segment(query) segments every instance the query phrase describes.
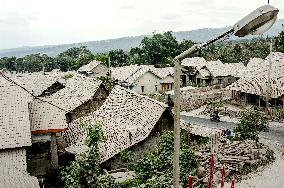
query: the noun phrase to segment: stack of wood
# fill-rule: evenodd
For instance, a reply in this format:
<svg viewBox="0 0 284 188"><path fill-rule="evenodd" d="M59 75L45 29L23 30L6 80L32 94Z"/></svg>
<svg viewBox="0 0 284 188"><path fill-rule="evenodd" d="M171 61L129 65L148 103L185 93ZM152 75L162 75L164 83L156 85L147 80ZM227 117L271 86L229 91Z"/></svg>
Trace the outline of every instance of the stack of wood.
<svg viewBox="0 0 284 188"><path fill-rule="evenodd" d="M219 142L216 143L216 145L212 145L212 143L206 145L195 153L195 154L200 162L200 166L197 170L197 176L193 187L202 187L207 185L208 183L210 167L210 158L213 152L214 154L214 173L213 180L217 185L221 178L221 168L223 164L225 167L226 176L232 174L241 170L244 166L248 166L256 164L266 160L267 159L266 154L269 147L262 147L261 149L257 148L257 147L254 141L235 141L231 143L227 143L224 139L223 142L219 139Z"/></svg>

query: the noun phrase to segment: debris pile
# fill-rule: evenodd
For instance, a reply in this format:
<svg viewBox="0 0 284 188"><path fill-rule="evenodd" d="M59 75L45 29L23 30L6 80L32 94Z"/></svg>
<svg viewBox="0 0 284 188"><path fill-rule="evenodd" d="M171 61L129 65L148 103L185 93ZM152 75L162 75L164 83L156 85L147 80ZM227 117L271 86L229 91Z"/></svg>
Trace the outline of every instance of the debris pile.
<svg viewBox="0 0 284 188"><path fill-rule="evenodd" d="M265 146L258 148L254 141L247 140L245 141L235 141L229 144L225 143L227 142L221 138L220 138L218 143L211 143L205 146L199 150L195 152L197 157L200 162L200 166L197 170L197 174L196 179L194 185L195 188L207 186L209 178L210 161L211 153L215 153L214 156L214 168L213 183L218 184L221 179L221 169L224 164L226 176L231 175L242 170L244 167L254 165L260 164L268 160L267 153L269 148Z"/></svg>

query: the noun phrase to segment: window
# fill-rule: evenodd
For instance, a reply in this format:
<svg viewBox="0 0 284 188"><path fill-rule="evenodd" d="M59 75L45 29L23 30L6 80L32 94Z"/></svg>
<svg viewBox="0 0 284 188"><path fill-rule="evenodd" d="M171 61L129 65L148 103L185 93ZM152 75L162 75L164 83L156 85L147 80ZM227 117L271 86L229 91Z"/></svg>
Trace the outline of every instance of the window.
<svg viewBox="0 0 284 188"><path fill-rule="evenodd" d="M155 85L155 91L158 91L158 87L159 86Z"/></svg>
<svg viewBox="0 0 284 188"><path fill-rule="evenodd" d="M218 79L218 84L222 84L222 79Z"/></svg>
<svg viewBox="0 0 284 188"><path fill-rule="evenodd" d="M141 90L143 94L144 92L144 86L141 86Z"/></svg>

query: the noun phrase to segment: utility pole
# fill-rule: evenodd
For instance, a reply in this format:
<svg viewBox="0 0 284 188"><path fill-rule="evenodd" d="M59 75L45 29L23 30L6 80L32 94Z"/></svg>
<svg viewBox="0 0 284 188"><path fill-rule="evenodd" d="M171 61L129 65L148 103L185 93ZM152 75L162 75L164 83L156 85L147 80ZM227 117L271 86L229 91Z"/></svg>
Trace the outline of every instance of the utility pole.
<svg viewBox="0 0 284 188"><path fill-rule="evenodd" d="M179 164L180 146L180 102L181 104L180 97L180 87L181 67L181 61L178 59L173 60L175 61L175 65L174 88L174 134L175 138L174 140L174 144L173 169L173 184L174 188L179 188L179 180L180 168Z"/></svg>
<svg viewBox="0 0 284 188"><path fill-rule="evenodd" d="M270 43L270 47L269 62L268 74L267 85L266 100L266 113L268 117L269 114L268 110L269 108L269 101L271 93L271 75L272 61L271 63L272 59L272 39L271 39Z"/></svg>
<svg viewBox="0 0 284 188"><path fill-rule="evenodd" d="M110 57L108 57L108 63L109 73L109 77L111 81L111 66Z"/></svg>

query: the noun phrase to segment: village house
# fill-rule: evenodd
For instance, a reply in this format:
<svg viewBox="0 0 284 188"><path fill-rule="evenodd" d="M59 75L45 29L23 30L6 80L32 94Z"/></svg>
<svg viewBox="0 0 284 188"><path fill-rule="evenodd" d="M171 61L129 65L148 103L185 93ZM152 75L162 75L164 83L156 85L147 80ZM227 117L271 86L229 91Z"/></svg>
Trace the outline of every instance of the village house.
<svg viewBox="0 0 284 188"><path fill-rule="evenodd" d="M265 106L265 98L268 91L268 78L269 64L268 57L264 60L265 59L255 58L251 59L247 66L245 71L243 73L243 77L236 82L226 88L232 91L232 97L236 99L240 99L248 103L254 104L260 106ZM284 82L284 54L277 52L272 53L271 76L271 84L270 97L269 101L272 106L283 106L284 96L284 88L283 90Z"/></svg>
<svg viewBox="0 0 284 188"><path fill-rule="evenodd" d="M86 133L79 124L82 122L87 122L91 124L95 124L98 122L102 124L102 128L106 139L100 148L101 152L101 160L103 167L107 169L107 170L121 168L128 164L126 164L121 161L118 154L127 149L134 152L134 160L138 160L143 153L153 150L157 145L160 133L165 130L171 130L173 127L173 116L169 108L164 104L154 100L146 96L138 94L120 86L115 86L105 102L98 111L82 118L76 120L69 124L69 129L63 134L68 146L66 150L71 153L76 154L86 151L87 147L84 143L86 137Z"/></svg>
<svg viewBox="0 0 284 188"><path fill-rule="evenodd" d="M66 83L65 88L59 91L48 97L49 99L53 100L56 105L65 110L65 114L67 122L68 123L80 117L88 114L97 110L103 103L106 99L108 95L108 91L102 83L102 81L91 78L80 78L72 78L68 79Z"/></svg>
<svg viewBox="0 0 284 188"><path fill-rule="evenodd" d="M84 76L89 77L94 77L96 78L102 76L106 76L109 72L109 68L103 64L103 63L99 61L93 60L88 64L84 65L78 69L78 73Z"/></svg>
<svg viewBox="0 0 284 188"><path fill-rule="evenodd" d="M182 85L187 85L191 83L195 83L196 82L196 78L195 76L198 70L199 70L206 65L206 61L204 58L200 57L193 57L191 58L186 58L181 62L182 70Z"/></svg>
<svg viewBox="0 0 284 188"><path fill-rule="evenodd" d="M103 82L90 78L83 78L71 78L66 81L65 88L47 97L40 97L29 103L29 107L31 123L31 129L33 140L33 145L29 162L31 171L36 175L45 175L49 165L51 162L51 167L55 169L58 167L58 155L57 151L63 152L65 147L65 143L61 136L62 132L67 130L67 124L76 119L97 110L101 106L108 96L108 92L102 83ZM41 151L37 149L41 147Z"/></svg>
<svg viewBox="0 0 284 188"><path fill-rule="evenodd" d="M203 58L198 57L195 57L191 58L186 58L186 59L182 61L182 66L183 74L182 76L183 84L192 83L190 84L195 84L201 86L205 86L221 84L226 85L230 84L234 82L239 78L245 67L242 63L227 63L223 64L220 60L215 61L211 61L205 62L207 61Z"/></svg>
<svg viewBox="0 0 284 188"><path fill-rule="evenodd" d="M8 79L7 81L2 75L0 78L0 108L1 106L0 115L0 181L2 186L6 187L10 187L14 185L29 185L28 187L34 188L38 188L39 186L36 178L30 176L27 172L27 167L26 148L32 145L29 117L28 105L28 101L32 101L32 96L17 85Z"/></svg>
<svg viewBox="0 0 284 188"><path fill-rule="evenodd" d="M174 73L172 67L162 68L156 68L152 65L131 65L129 66L128 66L112 68L112 79L117 80L119 85L141 94L155 94L161 92L165 92L171 90L173 87L174 78L173 73Z"/></svg>

